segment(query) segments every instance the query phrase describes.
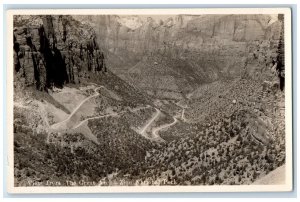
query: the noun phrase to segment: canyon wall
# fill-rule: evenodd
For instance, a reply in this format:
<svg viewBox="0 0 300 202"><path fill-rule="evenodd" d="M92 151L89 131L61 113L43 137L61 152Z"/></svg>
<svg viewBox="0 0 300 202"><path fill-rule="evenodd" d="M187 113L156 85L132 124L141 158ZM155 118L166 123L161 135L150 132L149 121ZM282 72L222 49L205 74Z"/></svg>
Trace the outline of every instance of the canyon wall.
<svg viewBox="0 0 300 202"><path fill-rule="evenodd" d="M283 28L282 21L277 15L188 15L166 16L125 16L119 15L77 16L59 15L55 16L14 16L14 61L17 80L23 80L27 86L34 85L41 90L54 86L61 87L66 83L78 83L84 79L89 78L90 74L105 71L107 67L127 82L145 90L155 87L179 92L192 90L194 84L207 83L225 78L247 77L263 80L270 76L270 69L278 58L278 47Z"/></svg>
<svg viewBox="0 0 300 202"><path fill-rule="evenodd" d="M152 63L157 62L157 57L164 58L158 60L166 60L179 59L187 62L200 77L209 81L216 80L223 76L236 77L246 73L255 78L265 68L270 66L273 60L278 55L276 53L282 27L281 22L276 15L199 15L195 16L187 15L181 15L165 17L161 16L125 16L103 15L101 16L73 16L79 20L85 21L93 26L98 37L98 42L101 46L108 56L108 62L114 71L119 74L143 60L148 60L152 58Z"/></svg>
<svg viewBox="0 0 300 202"><path fill-rule="evenodd" d="M46 15L40 16L36 15L26 16L14 16L14 61L15 81L21 81L19 84L27 86L35 86L40 90L46 90L54 86L61 87L66 83L79 83L83 79L88 78L90 73L95 73L106 70L103 51L102 53L97 42L95 33L92 27L83 24L72 17L67 15L55 16Z"/></svg>

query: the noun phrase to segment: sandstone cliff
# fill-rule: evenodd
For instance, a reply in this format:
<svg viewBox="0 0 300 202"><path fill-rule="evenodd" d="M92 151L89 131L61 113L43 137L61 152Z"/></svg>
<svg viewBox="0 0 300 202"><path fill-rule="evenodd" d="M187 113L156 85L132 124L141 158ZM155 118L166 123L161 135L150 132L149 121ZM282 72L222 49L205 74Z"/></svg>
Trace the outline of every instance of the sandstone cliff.
<svg viewBox="0 0 300 202"><path fill-rule="evenodd" d="M283 26L277 15L201 15L193 16L189 15L167 16L125 16L104 15L100 16L73 16L77 19L93 26L98 37L98 42L107 56L107 62L112 71L128 82L154 94L153 89L157 87L167 90L172 90L178 93L191 91L194 84L211 82L225 78L246 77L263 81L269 77L273 77L271 69L278 55L278 46ZM166 80L171 82L164 84Z"/></svg>
<svg viewBox="0 0 300 202"><path fill-rule="evenodd" d="M115 54L125 50L141 55L152 51L158 48L163 48L165 44L169 44L181 49L195 49L205 51L220 48L212 45L218 44L230 46L232 41L237 44L242 43L261 40L279 40L280 34L280 26L276 16L262 15L206 15L192 16L184 15L172 16L164 20L154 20L154 16L149 17L137 16L123 16L104 15L100 16L74 16L74 18L82 20L87 18L89 23L95 27L95 31L99 37L101 45ZM163 15L156 18L163 18Z"/></svg>
<svg viewBox="0 0 300 202"><path fill-rule="evenodd" d="M120 15L80 16L16 16L14 20L15 62L15 68L20 78L25 80L26 85L36 85L38 89L44 89L53 86L61 86L66 82L79 83L81 79L89 77L89 72L96 72L106 69L106 64L116 74L126 81L144 90L148 90L150 94L157 94L159 90L169 90L179 93L192 91L194 85L211 82L225 78L247 77L262 80L272 77L270 69L278 59L279 41L282 34L282 20L278 16L262 15L205 15L149 16L124 16Z"/></svg>
<svg viewBox="0 0 300 202"><path fill-rule="evenodd" d="M22 80L21 85L31 86L35 85L38 90L46 90L52 86L61 87L66 83L80 83L81 80L90 76L88 74L106 70L103 51L101 51L97 42L95 33L91 27L73 19L71 16L64 15L58 16L14 16L14 51L15 81Z"/></svg>

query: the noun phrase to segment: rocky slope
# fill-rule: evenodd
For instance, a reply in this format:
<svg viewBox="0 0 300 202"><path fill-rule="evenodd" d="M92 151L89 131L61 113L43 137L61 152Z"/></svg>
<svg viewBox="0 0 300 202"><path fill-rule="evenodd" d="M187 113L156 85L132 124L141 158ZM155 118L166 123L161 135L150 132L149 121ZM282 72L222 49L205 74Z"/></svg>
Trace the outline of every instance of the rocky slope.
<svg viewBox="0 0 300 202"><path fill-rule="evenodd" d="M98 72L106 69L103 52L99 51L99 46L96 41L96 35L92 28L77 21L70 16L65 15L47 16L33 16L14 16L14 53L15 81L22 80L21 84L26 84L26 86L31 86L35 85L37 89L44 90L53 86L61 87L66 83L79 83L83 78L88 78L90 73Z"/></svg>

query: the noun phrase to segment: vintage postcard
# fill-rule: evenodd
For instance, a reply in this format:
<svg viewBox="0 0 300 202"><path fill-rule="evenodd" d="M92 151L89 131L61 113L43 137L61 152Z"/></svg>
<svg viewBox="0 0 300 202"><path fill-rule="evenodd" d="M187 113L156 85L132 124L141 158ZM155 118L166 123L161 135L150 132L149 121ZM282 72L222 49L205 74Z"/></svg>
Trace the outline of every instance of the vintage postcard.
<svg viewBox="0 0 300 202"><path fill-rule="evenodd" d="M71 10L8 10L7 15L7 55L7 106L8 192L13 193L93 193L116 192L214 192L291 191L293 187L292 152L292 109L291 12L289 8L253 8L227 9L133 9Z"/></svg>

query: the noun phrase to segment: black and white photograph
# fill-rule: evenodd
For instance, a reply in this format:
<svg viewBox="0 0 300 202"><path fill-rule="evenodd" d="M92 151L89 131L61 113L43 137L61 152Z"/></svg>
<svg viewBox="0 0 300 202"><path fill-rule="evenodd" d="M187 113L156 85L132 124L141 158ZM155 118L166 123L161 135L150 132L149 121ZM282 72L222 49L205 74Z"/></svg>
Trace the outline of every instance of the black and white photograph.
<svg viewBox="0 0 300 202"><path fill-rule="evenodd" d="M9 185L11 192L67 192L74 190L78 192L153 191L157 192L194 191L290 191L292 187L292 119L291 15L289 9L164 9L125 10L32 10L10 11L9 16L9 64L8 71L10 98L9 117Z"/></svg>

